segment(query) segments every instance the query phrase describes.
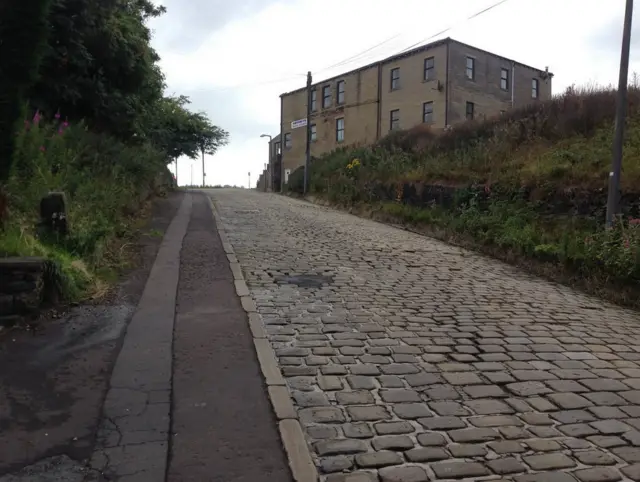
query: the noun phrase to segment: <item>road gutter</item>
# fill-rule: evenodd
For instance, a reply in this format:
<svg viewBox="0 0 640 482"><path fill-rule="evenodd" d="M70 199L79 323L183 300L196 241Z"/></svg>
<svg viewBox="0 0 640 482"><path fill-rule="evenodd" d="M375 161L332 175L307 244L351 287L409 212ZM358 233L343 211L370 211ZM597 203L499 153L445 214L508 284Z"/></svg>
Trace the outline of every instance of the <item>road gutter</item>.
<svg viewBox="0 0 640 482"><path fill-rule="evenodd" d="M229 260L230 267L234 277L236 290L248 318L258 361L263 375L272 407L278 421L278 428L292 474L295 482L317 482L319 477L300 424L288 389L280 371L275 354L265 334L255 303L248 289L234 250L227 237L222 219L211 196L207 192L207 197L209 201L220 239Z"/></svg>

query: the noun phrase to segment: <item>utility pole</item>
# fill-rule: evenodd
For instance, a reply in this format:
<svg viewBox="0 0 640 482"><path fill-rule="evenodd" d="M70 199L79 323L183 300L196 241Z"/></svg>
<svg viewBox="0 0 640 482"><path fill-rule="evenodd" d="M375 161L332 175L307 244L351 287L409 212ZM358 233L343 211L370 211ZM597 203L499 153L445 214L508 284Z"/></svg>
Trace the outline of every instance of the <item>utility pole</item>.
<svg viewBox="0 0 640 482"><path fill-rule="evenodd" d="M193 165L191 162L190 167L190 187L193 187Z"/></svg>
<svg viewBox="0 0 640 482"><path fill-rule="evenodd" d="M268 155L267 159L269 163L265 164L266 168L267 175L265 181L265 193L267 190L267 179L269 182L269 184L273 185L273 179L272 181L273 173L271 172L273 169L273 165L272 167L273 160L271 156L271 148L272 136L268 134L263 134L259 137L269 137L268 146Z"/></svg>
<svg viewBox="0 0 640 482"><path fill-rule="evenodd" d="M248 172L248 189L251 189L251 174L252 173Z"/></svg>
<svg viewBox="0 0 640 482"><path fill-rule="evenodd" d="M175 160L175 170L176 186L179 187L178 178L178 157L176 157Z"/></svg>
<svg viewBox="0 0 640 482"><path fill-rule="evenodd" d="M204 155L205 157L205 151L204 147L201 148L202 158L202 188L204 188L206 187L205 178L206 175L205 170L205 160Z"/></svg>
<svg viewBox="0 0 640 482"><path fill-rule="evenodd" d="M306 137L306 153L304 173L303 195L307 195L309 177L310 157L311 115L311 109L312 91L311 93L312 75L310 70L307 75L307 94Z"/></svg>
<svg viewBox="0 0 640 482"><path fill-rule="evenodd" d="M632 22L633 0L626 0L626 4L624 22L618 87L615 126L615 134L613 146L612 169L609 175L608 198L607 202L606 223L606 228L611 228L619 209L619 203L620 183L623 149L624 133L624 129L627 107L627 94L628 72Z"/></svg>
<svg viewBox="0 0 640 482"><path fill-rule="evenodd" d="M268 169L268 163L265 163L264 166L264 192L267 192L267 184L269 176Z"/></svg>

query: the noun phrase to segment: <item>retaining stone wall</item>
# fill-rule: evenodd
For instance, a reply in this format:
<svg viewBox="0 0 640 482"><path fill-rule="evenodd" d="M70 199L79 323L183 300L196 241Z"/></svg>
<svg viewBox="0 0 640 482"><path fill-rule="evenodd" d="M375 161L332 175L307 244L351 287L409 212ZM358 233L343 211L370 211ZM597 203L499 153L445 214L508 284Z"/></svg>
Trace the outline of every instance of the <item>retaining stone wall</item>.
<svg viewBox="0 0 640 482"><path fill-rule="evenodd" d="M41 305L44 280L44 273L46 262L45 258L31 257L11 257L9 258L0 258L0 327L6 327L14 325L22 317L37 313Z"/></svg>

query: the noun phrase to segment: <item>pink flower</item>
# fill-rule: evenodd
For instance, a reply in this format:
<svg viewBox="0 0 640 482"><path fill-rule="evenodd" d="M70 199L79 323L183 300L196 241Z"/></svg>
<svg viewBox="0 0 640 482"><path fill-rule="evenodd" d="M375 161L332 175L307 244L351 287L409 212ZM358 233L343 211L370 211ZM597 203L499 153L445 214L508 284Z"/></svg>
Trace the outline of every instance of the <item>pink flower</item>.
<svg viewBox="0 0 640 482"><path fill-rule="evenodd" d="M44 146L40 146L40 149L38 149L42 152L45 152L46 150Z"/></svg>
<svg viewBox="0 0 640 482"><path fill-rule="evenodd" d="M33 122L36 126L38 124L41 119L41 115L39 112L39 110L36 110L36 111L33 118Z"/></svg>
<svg viewBox="0 0 640 482"><path fill-rule="evenodd" d="M640 225L640 218L630 218L629 221L629 225Z"/></svg>
<svg viewBox="0 0 640 482"><path fill-rule="evenodd" d="M62 124L63 127L65 128L69 126L69 122L65 120Z"/></svg>
<svg viewBox="0 0 640 482"><path fill-rule="evenodd" d="M57 119L55 120L60 119L60 112L59 111L55 114L54 118Z"/></svg>

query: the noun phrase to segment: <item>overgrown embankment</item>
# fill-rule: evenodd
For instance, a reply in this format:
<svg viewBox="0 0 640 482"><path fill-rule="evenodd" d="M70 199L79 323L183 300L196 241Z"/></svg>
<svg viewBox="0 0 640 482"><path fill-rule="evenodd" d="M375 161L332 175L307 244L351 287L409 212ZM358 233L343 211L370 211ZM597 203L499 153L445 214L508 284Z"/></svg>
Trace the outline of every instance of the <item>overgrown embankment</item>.
<svg viewBox="0 0 640 482"><path fill-rule="evenodd" d="M134 233L140 212L148 199L154 195L164 195L171 186L171 176L166 167L166 154L149 146L126 145L107 135L91 133L81 124L71 125L58 119L44 120L38 113L33 120L26 121L16 140L11 175L5 186L8 197L9 213L4 230L0 232L0 257L13 256L42 256L52 261L64 297L71 301L98 292L111 278L115 270L127 262L127 244ZM67 200L67 219L69 231L66 236L48 235L38 229L40 199L50 191L64 192Z"/></svg>
<svg viewBox="0 0 640 482"><path fill-rule="evenodd" d="M438 136L423 126L407 131L392 133L372 147L341 149L312 162L310 176L310 193L335 205L388 222L399 223L418 231L485 252L502 259L522 265L540 274L576 285L621 303L640 305L640 141L640 90L632 88L629 93L629 115L625 143L622 182L622 214L611 231L604 230L604 216L614 128L615 92L610 90L579 92L572 90L550 102L513 111L502 117L479 122L468 122ZM294 193L302 191L302 169L291 174L289 189Z"/></svg>

